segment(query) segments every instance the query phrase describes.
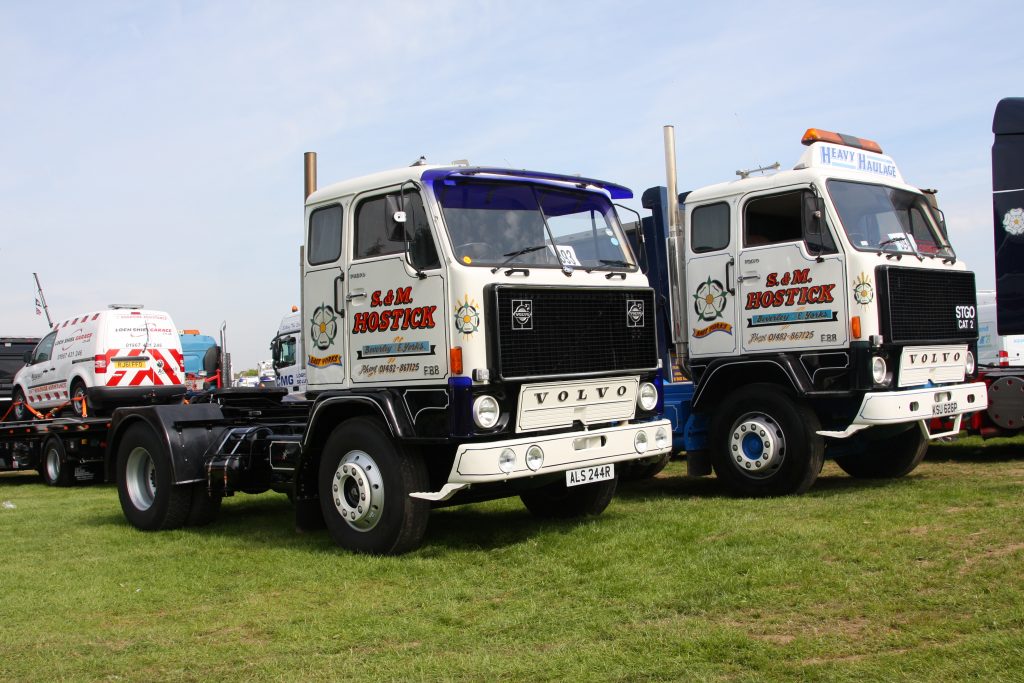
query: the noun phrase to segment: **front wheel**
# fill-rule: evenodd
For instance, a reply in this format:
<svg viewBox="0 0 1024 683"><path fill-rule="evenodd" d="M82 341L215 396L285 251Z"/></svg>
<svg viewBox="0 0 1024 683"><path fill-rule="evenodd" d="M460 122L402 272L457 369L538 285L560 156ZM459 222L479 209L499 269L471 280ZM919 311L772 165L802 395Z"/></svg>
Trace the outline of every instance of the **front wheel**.
<svg viewBox="0 0 1024 683"><path fill-rule="evenodd" d="M192 491L190 484L175 485L169 455L151 427L143 423L136 423L128 428L121 440L117 452L117 477L119 498L125 518L136 528L147 531L179 528L188 520L191 505Z"/></svg>
<svg viewBox="0 0 1024 683"><path fill-rule="evenodd" d="M757 497L804 493L815 481L822 467L824 454L824 441L816 432L821 428L818 418L808 406L780 388L770 384L752 384L729 395L716 412L711 423L712 464L716 474L732 491L741 495Z"/></svg>
<svg viewBox="0 0 1024 683"><path fill-rule="evenodd" d="M925 456L929 445L929 440L919 425L913 427L893 437L871 442L864 452L834 457L836 464L848 474L857 478L897 478L907 475L917 467Z"/></svg>
<svg viewBox="0 0 1024 683"><path fill-rule="evenodd" d="M27 405L26 399L23 390L19 387L14 390L12 397L12 416L15 421L21 421L28 420L30 414Z"/></svg>
<svg viewBox="0 0 1024 683"><path fill-rule="evenodd" d="M72 465L68 464L66 450L60 438L52 436L44 444L40 458L39 471L44 483L50 486L64 487L69 486L74 482Z"/></svg>
<svg viewBox="0 0 1024 683"><path fill-rule="evenodd" d="M556 519L566 519L600 515L608 506L616 491L619 475L605 481L568 487L563 479L521 494L520 498L531 514L539 518Z"/></svg>
<svg viewBox="0 0 1024 683"><path fill-rule="evenodd" d="M351 551L383 555L397 555L418 548L425 533L431 507L428 501L410 497L410 493L429 490L429 479L425 463L419 455L396 443L379 423L367 418L353 418L336 427L325 443L319 466L319 496L325 523L334 542Z"/></svg>

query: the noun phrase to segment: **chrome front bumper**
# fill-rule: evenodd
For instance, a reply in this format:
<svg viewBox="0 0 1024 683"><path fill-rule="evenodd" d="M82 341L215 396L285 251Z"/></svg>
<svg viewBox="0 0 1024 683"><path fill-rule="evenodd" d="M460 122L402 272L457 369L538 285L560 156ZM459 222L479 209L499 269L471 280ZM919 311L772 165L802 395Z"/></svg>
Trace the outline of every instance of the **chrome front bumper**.
<svg viewBox="0 0 1024 683"><path fill-rule="evenodd" d="M845 438L868 427L915 422L927 422L936 417L954 418L954 431L934 434L929 432L931 439L958 432L961 418L964 414L987 409L987 390L984 381L969 384L961 384L882 392L870 392L865 395L853 421L844 431L818 431L819 435L835 438ZM936 412L936 406L947 405L954 402L956 407L948 412Z"/></svg>
<svg viewBox="0 0 1024 683"><path fill-rule="evenodd" d="M593 430L466 444L459 446L448 481L439 492L411 492L412 497L435 501L446 500L459 491L473 484L484 484L552 474L578 468L646 458L671 452L672 444L672 430L670 420L658 420ZM526 450L534 445L539 446L544 452L543 464L535 471L526 465ZM511 449L516 457L510 472L503 472L499 467L499 456L507 449ZM636 434L643 431L647 438L647 449L640 453L635 446ZM657 436L659 429L664 431L663 445L659 446Z"/></svg>

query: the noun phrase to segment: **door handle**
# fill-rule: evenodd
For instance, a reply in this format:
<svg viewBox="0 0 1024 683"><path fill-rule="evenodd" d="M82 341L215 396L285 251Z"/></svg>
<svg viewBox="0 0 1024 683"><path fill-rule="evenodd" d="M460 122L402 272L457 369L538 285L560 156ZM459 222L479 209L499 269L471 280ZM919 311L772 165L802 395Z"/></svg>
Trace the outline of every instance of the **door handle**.
<svg viewBox="0 0 1024 683"><path fill-rule="evenodd" d="M366 294L364 290L357 290L353 291L346 295L346 301L351 301L358 298L365 298Z"/></svg>
<svg viewBox="0 0 1024 683"><path fill-rule="evenodd" d="M730 256L729 260L727 261L725 269L725 274L726 288L730 295L735 295L735 288L732 284L731 279L731 270L734 266L735 262L734 258Z"/></svg>
<svg viewBox="0 0 1024 683"><path fill-rule="evenodd" d="M742 282L742 281L758 279L760 276L756 273L737 277L737 281Z"/></svg>

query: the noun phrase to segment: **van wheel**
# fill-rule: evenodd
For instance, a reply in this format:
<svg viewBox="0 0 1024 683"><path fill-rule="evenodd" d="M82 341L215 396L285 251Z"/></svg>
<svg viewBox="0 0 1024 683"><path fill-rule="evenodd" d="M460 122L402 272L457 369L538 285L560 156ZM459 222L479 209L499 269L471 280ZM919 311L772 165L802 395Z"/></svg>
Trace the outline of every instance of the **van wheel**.
<svg viewBox="0 0 1024 683"><path fill-rule="evenodd" d="M619 475L617 474L613 479L605 481L571 487L567 487L564 479L521 494L520 498L531 514L539 518L554 519L566 519L600 515L608 506L616 491Z"/></svg>
<svg viewBox="0 0 1024 683"><path fill-rule="evenodd" d="M20 387L16 387L12 394L12 408L11 415L14 421L19 421L27 420L29 413L26 406L25 394Z"/></svg>
<svg viewBox="0 0 1024 683"><path fill-rule="evenodd" d="M426 466L419 454L393 441L386 429L377 422L366 418L353 418L336 427L325 443L319 466L319 498L325 522L334 543L351 551L385 555L396 555L418 548L425 534L430 508L428 501L409 497L409 493L429 490L429 480Z"/></svg>
<svg viewBox="0 0 1024 683"><path fill-rule="evenodd" d="M82 401L86 401L87 414L91 414L93 407L86 398L86 392L84 383L79 379L72 381L70 396L72 404L72 409L75 416L81 417L83 412L83 406Z"/></svg>
<svg viewBox="0 0 1024 683"><path fill-rule="evenodd" d="M716 474L734 493L755 497L804 493L813 483L821 470L824 456L824 439L816 433L820 428L819 419L809 407L775 385L767 384L753 384L736 391L725 399L715 414L710 429L713 468Z"/></svg>
<svg viewBox="0 0 1024 683"><path fill-rule="evenodd" d="M119 444L117 452L117 475L119 499L126 519L137 528L145 531L178 528L186 522L191 508L192 491L191 484L175 485L169 457L164 447L150 426L143 423L136 423L127 429Z"/></svg>
<svg viewBox="0 0 1024 683"><path fill-rule="evenodd" d="M44 483L50 486L66 487L74 483L73 469L67 461L66 450L62 441L57 437L50 437L44 444L40 458L39 471Z"/></svg>
<svg viewBox="0 0 1024 683"><path fill-rule="evenodd" d="M924 458L928 449L929 441L921 428L915 423L914 427L887 439L869 442L865 452L834 457L836 464L848 474L856 478L899 478L912 472Z"/></svg>

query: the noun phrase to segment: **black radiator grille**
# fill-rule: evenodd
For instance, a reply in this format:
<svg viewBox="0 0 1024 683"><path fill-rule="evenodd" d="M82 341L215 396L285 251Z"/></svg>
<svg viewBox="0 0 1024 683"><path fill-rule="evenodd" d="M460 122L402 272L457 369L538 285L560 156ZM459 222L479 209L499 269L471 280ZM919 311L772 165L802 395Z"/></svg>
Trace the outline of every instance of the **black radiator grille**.
<svg viewBox="0 0 1024 683"><path fill-rule="evenodd" d="M653 289L607 289L538 287L524 288L498 285L493 287L489 297L490 365L504 378L578 375L654 369L658 361Z"/></svg>
<svg viewBox="0 0 1024 683"><path fill-rule="evenodd" d="M875 271L879 287L879 309L882 331L886 341L912 343L977 339L976 294L974 273L967 271L942 271L886 266L881 266ZM970 306L972 318L962 324L957 315L957 306Z"/></svg>

